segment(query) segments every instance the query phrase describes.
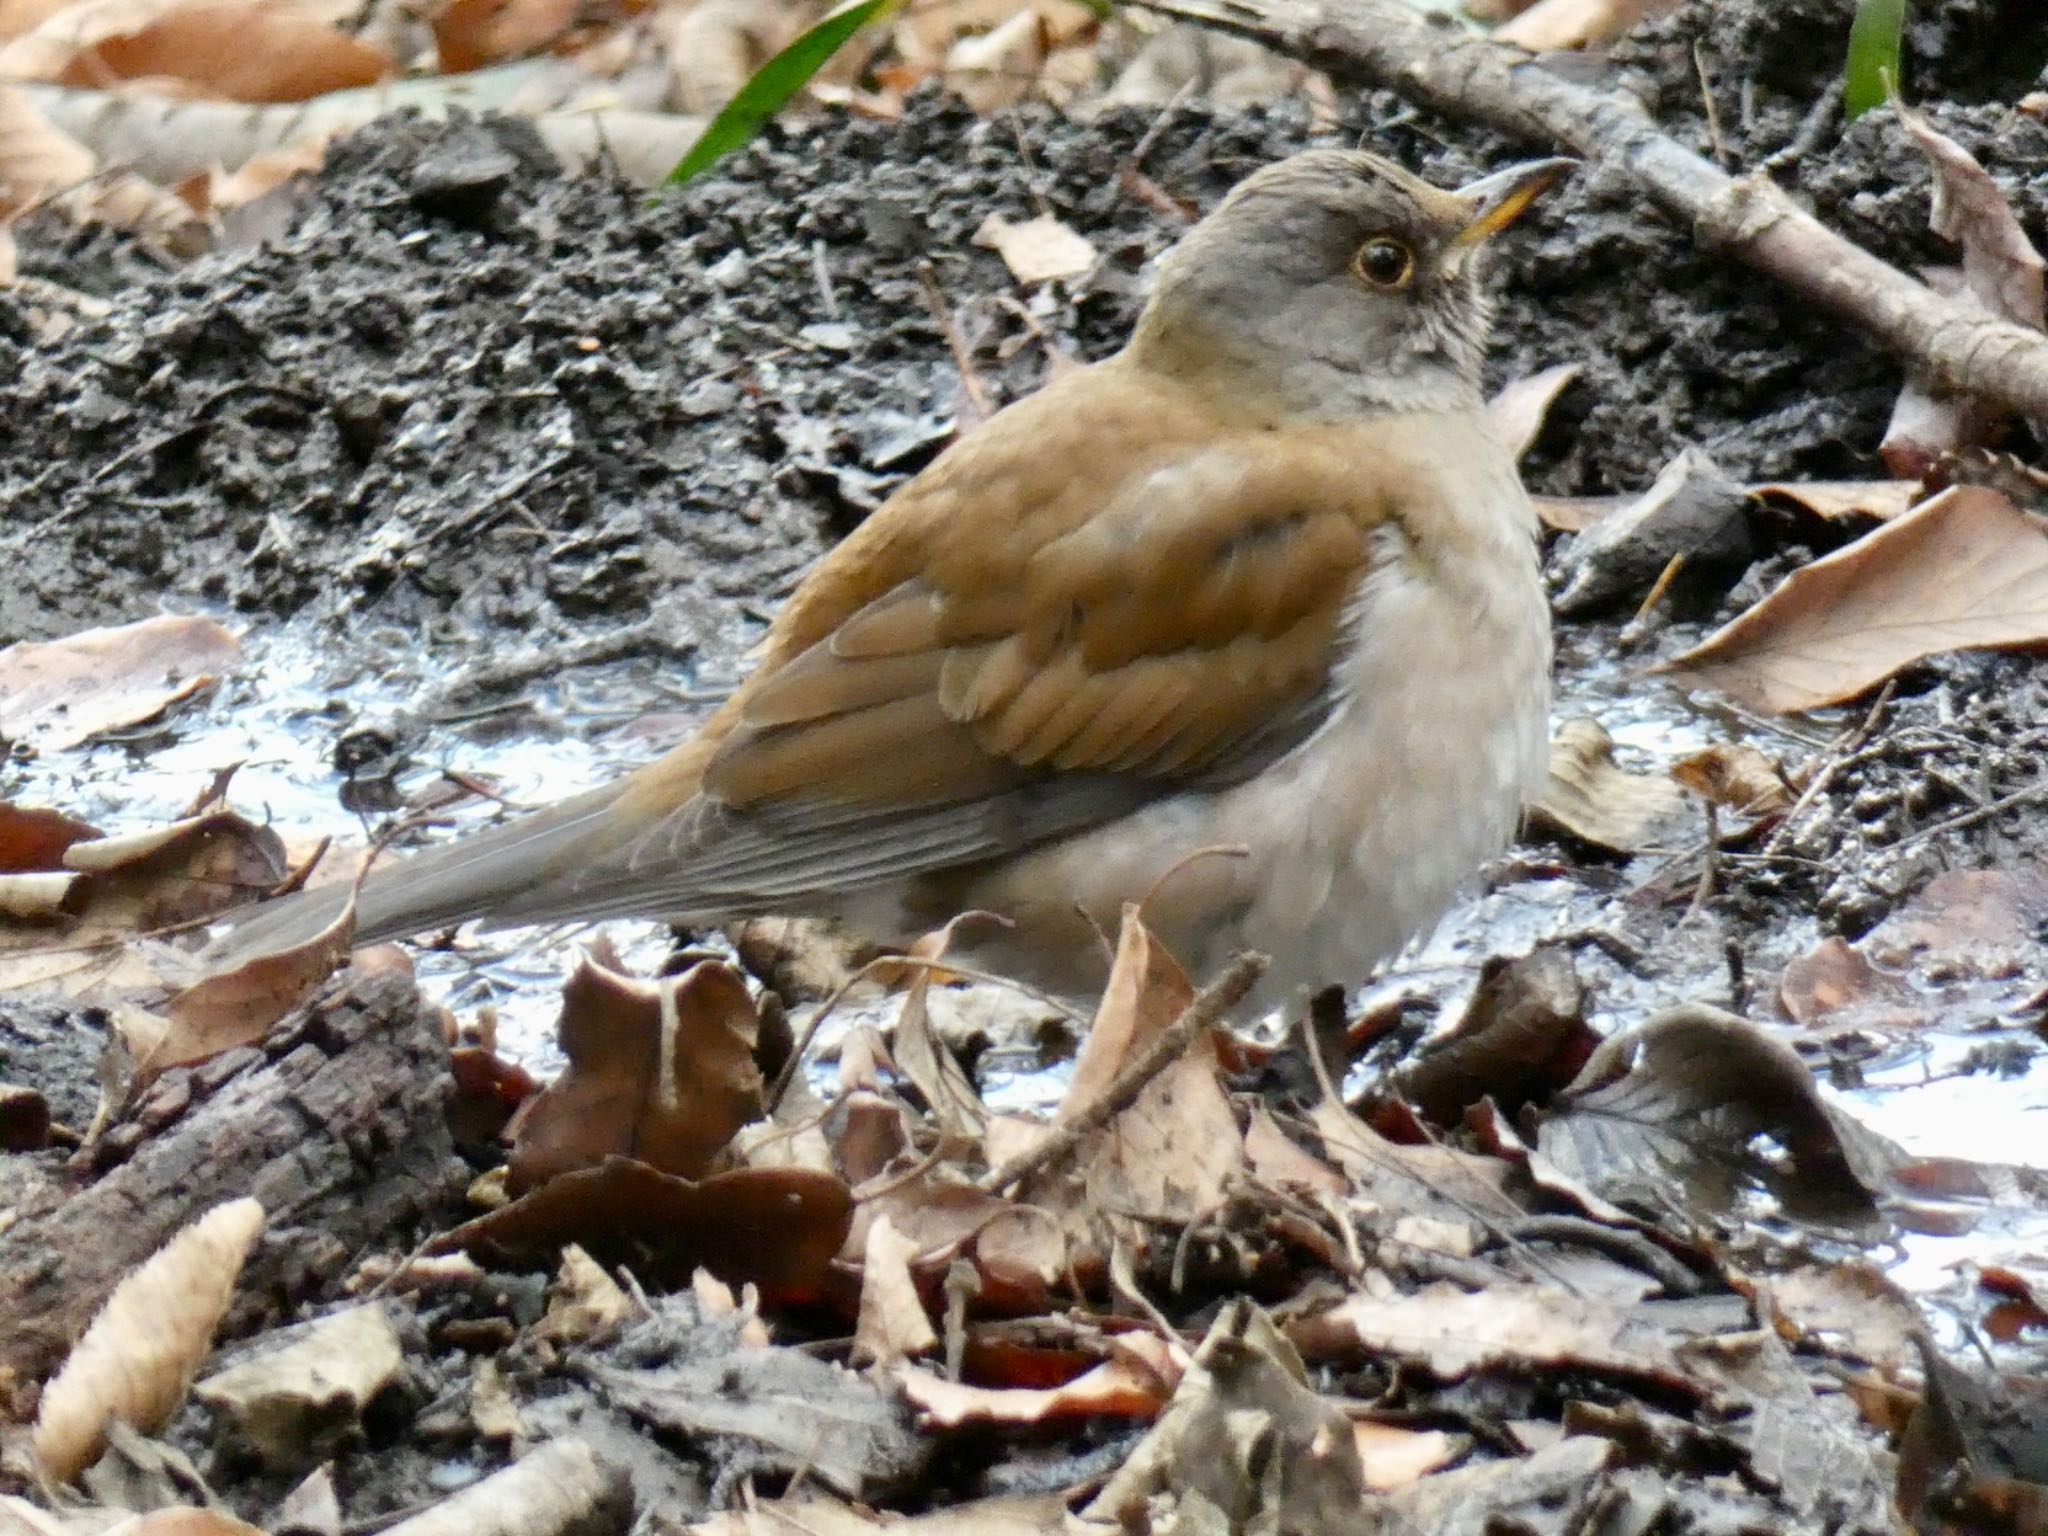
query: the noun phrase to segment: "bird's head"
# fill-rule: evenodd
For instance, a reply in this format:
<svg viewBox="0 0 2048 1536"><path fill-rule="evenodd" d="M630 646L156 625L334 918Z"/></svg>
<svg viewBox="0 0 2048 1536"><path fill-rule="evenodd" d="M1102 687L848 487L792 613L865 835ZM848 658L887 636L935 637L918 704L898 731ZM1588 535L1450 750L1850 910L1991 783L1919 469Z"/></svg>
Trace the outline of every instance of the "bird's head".
<svg viewBox="0 0 2048 1536"><path fill-rule="evenodd" d="M1385 159L1360 151L1317 149L1274 163L1247 178L1163 260L1156 289L1132 343L1141 362L1182 374L1200 373L1288 414L1341 417L1365 411L1455 408L1475 400L1492 308L1477 278L1484 245L1575 163L1561 158L1518 164L1452 191L1434 187Z"/></svg>

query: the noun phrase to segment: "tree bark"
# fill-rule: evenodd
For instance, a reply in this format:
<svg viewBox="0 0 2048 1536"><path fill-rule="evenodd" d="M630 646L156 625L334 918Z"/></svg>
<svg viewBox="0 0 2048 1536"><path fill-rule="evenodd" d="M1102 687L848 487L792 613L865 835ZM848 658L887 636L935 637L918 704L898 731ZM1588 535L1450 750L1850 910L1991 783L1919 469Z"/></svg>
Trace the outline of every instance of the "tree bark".
<svg viewBox="0 0 2048 1536"><path fill-rule="evenodd" d="M392 976L349 983L315 1003L263 1044L164 1074L98 1143L92 1170L43 1167L40 1178L9 1181L10 1216L0 1242L0 1419L26 1417L42 1382L61 1361L116 1284L187 1222L221 1201L252 1194L269 1213L266 1233L244 1272L228 1327L243 1328L276 1317L338 1277L366 1244L385 1240L459 1193L467 1175L455 1158L443 1107L453 1085L441 1029L408 982Z"/></svg>

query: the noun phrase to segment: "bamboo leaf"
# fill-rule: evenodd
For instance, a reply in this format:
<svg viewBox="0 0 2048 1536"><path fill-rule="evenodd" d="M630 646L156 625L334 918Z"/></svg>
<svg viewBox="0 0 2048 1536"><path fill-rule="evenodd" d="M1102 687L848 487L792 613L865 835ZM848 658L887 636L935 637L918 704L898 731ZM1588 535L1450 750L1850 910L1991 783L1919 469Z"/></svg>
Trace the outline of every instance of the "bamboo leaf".
<svg viewBox="0 0 2048 1536"><path fill-rule="evenodd" d="M672 186L686 183L725 155L749 142L856 32L892 9L900 0L853 0L829 13L762 66L716 116L667 179Z"/></svg>

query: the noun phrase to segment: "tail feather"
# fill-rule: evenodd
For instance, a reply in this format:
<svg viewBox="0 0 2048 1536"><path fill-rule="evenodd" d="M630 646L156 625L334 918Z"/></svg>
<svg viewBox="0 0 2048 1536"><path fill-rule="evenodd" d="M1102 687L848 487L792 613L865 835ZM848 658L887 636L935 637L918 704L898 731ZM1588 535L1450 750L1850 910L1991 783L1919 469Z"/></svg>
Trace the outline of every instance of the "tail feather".
<svg viewBox="0 0 2048 1536"><path fill-rule="evenodd" d="M361 946L443 927L517 906L522 920L540 922L577 914L575 897L565 890L563 910L549 908L545 887L577 866L564 864L570 855L584 855L596 841L597 825L621 790L615 785L580 795L507 824L374 869L359 890L354 941ZM209 971L218 971L305 943L333 923L349 900L349 886L335 883L227 915L227 929L200 957Z"/></svg>

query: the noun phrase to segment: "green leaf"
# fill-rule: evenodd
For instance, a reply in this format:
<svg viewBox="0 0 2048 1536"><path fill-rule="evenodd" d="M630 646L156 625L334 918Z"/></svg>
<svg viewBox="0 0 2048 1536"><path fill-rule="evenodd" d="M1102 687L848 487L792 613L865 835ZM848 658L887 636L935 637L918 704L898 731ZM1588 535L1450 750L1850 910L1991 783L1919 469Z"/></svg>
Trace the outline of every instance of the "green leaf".
<svg viewBox="0 0 2048 1536"><path fill-rule="evenodd" d="M1852 24L1845 78L1844 111L1849 122L1884 102L1900 84L1901 44L1907 0L1861 0Z"/></svg>
<svg viewBox="0 0 2048 1536"><path fill-rule="evenodd" d="M719 112L666 179L670 185L686 183L728 153L748 143L855 33L899 4L901 0L854 0L832 11L765 63Z"/></svg>

